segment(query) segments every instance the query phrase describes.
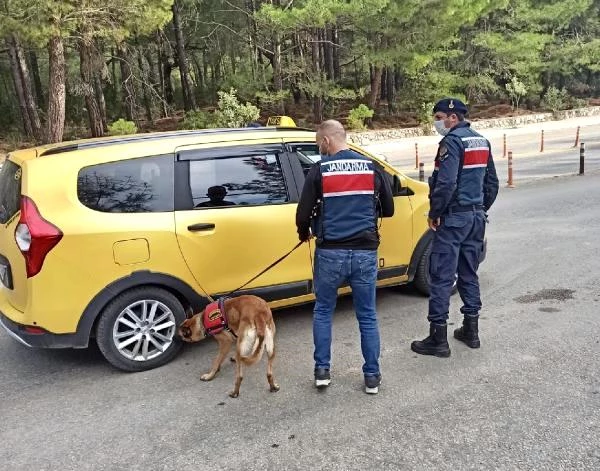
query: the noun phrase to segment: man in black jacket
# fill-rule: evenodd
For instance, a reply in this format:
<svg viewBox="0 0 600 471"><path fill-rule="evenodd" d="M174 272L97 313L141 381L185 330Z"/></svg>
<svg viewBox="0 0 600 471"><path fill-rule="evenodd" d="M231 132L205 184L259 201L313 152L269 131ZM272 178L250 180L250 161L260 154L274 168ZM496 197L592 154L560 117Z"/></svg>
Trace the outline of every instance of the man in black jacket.
<svg viewBox="0 0 600 471"><path fill-rule="evenodd" d="M361 347L364 360L363 370L366 393L376 394L381 380L379 365L380 341L376 311L377 250L379 243L377 224L378 217L391 217L394 213L394 202L389 182L384 170L372 160L348 148L345 129L338 121L327 120L318 127L316 139L323 160L312 166L306 178L296 214L296 222L300 241L307 241L311 235L311 229L316 238L314 277L315 302L313 324L315 374L315 384L319 389L330 385L330 373L332 316L336 305L338 289L345 280L350 284L361 335Z"/></svg>

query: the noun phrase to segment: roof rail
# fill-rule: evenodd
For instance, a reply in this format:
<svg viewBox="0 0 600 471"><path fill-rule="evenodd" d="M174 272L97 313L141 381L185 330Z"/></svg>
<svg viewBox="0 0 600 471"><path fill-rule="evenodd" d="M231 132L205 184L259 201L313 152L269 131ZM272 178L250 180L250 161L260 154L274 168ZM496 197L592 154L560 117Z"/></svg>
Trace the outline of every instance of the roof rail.
<svg viewBox="0 0 600 471"><path fill-rule="evenodd" d="M222 128L195 130L172 131L163 133L141 134L123 137L116 137L112 139L96 140L85 141L77 144L66 144L62 146L53 147L41 152L38 156L45 156L69 152L81 149L85 149L108 146L124 143L131 143L156 140L177 138L189 136L199 136L211 134L215 134L241 132L272 132L273 130L290 131L307 131L314 132L314 130L306 128L290 127L262 127L260 128Z"/></svg>

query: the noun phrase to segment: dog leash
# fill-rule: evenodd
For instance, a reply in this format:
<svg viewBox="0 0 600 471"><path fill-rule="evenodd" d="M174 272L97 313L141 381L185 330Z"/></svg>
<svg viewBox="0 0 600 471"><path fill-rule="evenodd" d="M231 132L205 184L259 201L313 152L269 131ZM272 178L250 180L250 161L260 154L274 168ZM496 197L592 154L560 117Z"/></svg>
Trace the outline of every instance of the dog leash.
<svg viewBox="0 0 600 471"><path fill-rule="evenodd" d="M220 297L229 297L234 293L240 290L249 284L274 267L285 259L290 255L304 243L303 241L300 241L289 251L281 257L272 263L267 267L248 281L239 287ZM216 301L207 293L207 297L211 303Z"/></svg>

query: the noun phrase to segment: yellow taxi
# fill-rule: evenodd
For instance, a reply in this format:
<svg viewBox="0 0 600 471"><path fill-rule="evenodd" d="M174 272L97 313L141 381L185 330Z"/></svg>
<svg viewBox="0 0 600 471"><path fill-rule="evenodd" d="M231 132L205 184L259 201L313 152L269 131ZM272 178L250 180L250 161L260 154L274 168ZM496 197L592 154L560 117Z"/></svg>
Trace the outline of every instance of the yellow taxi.
<svg viewBox="0 0 600 471"><path fill-rule="evenodd" d="M186 316L203 308L211 297L215 298L239 287L296 245L295 211L306 172L319 155L314 132L295 127L290 117L277 117L268 126L233 129L215 129L132 135L63 143L12 152L0 171L0 322L11 337L29 347L60 348L86 348L93 337L109 363L125 371L141 371L162 365L173 359L181 347L175 328ZM381 221L378 285L387 286L412 282L426 294L428 289L428 256L431 234L427 227L428 185L405 176L387 163L353 145L355 150L379 162L389 179L394 192L395 216ZM260 295L277 308L313 301L311 254L315 245L303 244L291 255L238 292Z"/></svg>

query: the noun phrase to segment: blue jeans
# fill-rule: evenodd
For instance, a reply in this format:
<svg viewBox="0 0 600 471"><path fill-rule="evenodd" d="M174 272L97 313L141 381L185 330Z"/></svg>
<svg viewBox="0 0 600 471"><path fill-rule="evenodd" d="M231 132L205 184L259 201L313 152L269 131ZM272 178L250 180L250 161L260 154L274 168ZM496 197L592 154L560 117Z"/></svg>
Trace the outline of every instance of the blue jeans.
<svg viewBox="0 0 600 471"><path fill-rule="evenodd" d="M428 321L442 325L447 322L448 317L450 298L456 274L458 275L457 286L460 295L463 302L462 313L467 316L478 317L481 306L480 290L477 271L479 266L479 259L483 248L486 222L484 213L482 210L451 213L441 218L441 223L434 235L430 258L429 272L431 281L430 290Z"/></svg>
<svg viewBox="0 0 600 471"><path fill-rule="evenodd" d="M313 328L313 335L315 347L314 355L315 367L330 369L332 333L332 318L336 305L338 288L346 281L351 285L353 301L361 336L361 347L364 360L363 370L364 376L374 376L380 373L379 367L380 341L376 309L377 250L322 249L317 248L315 254L314 283L316 302L314 307Z"/></svg>

